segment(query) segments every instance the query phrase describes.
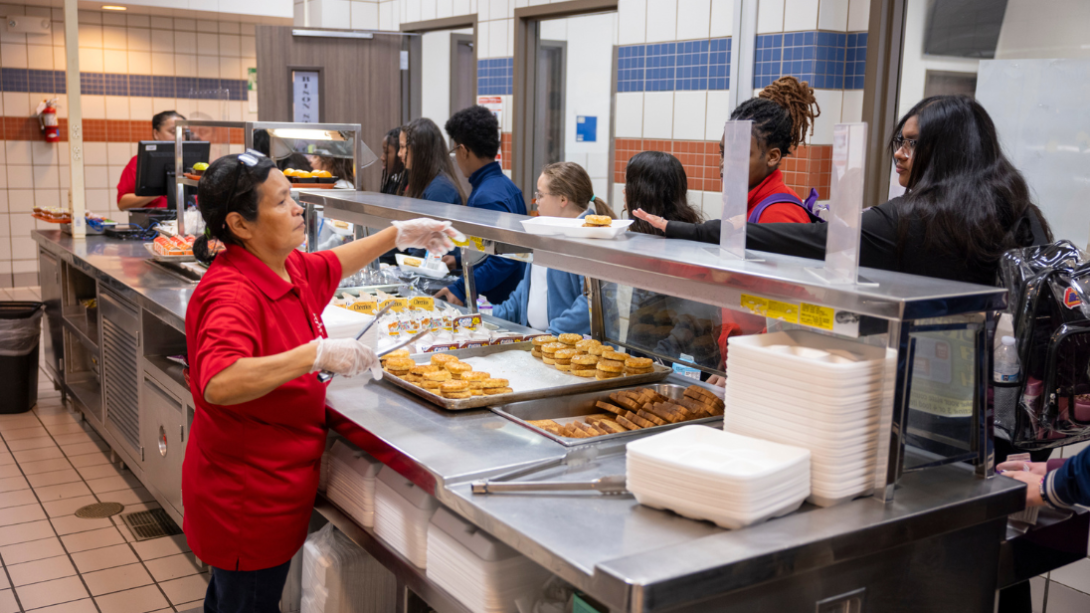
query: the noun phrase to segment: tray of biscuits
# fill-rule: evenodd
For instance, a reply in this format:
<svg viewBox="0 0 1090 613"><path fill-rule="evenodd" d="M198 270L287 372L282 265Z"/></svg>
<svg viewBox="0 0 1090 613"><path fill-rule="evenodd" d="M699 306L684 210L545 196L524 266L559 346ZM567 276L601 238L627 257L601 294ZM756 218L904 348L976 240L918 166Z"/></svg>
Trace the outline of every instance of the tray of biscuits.
<svg viewBox="0 0 1090 613"><path fill-rule="evenodd" d="M560 338L547 336L527 342L455 350L438 353L410 355L402 353L383 356L384 382L401 388L448 410L465 410L588 392L599 392L637 384L653 384L669 376L671 370L648 359L629 356L594 341L584 342L581 335L561 335Z"/></svg>
<svg viewBox="0 0 1090 613"><path fill-rule="evenodd" d="M709 387L698 384L683 386L667 382L644 386L624 387L611 392L593 392L542 400L516 402L492 408L493 412L566 446L576 446L641 434L658 432L682 425L723 423L724 401Z"/></svg>

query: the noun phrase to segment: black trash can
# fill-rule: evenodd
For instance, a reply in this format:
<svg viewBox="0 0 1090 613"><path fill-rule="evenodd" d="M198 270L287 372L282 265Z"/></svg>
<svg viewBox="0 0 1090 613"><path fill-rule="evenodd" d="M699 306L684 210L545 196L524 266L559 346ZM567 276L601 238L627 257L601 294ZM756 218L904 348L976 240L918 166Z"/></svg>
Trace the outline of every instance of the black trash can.
<svg viewBox="0 0 1090 613"><path fill-rule="evenodd" d="M44 307L44 303L27 301L0 301L0 391L0 413L6 414L26 412L33 408L37 401L41 323Z"/></svg>

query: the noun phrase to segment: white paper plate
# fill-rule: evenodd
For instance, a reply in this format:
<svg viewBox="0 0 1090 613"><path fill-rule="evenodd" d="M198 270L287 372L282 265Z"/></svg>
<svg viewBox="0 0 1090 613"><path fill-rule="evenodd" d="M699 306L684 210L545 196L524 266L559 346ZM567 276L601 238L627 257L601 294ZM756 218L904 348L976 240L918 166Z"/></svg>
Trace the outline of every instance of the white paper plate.
<svg viewBox="0 0 1090 613"><path fill-rule="evenodd" d="M537 217L521 222L526 232L537 235L561 235L573 238L613 239L627 231L628 228L635 220L613 220L612 225L608 227L583 227L585 221L581 219L550 217Z"/></svg>

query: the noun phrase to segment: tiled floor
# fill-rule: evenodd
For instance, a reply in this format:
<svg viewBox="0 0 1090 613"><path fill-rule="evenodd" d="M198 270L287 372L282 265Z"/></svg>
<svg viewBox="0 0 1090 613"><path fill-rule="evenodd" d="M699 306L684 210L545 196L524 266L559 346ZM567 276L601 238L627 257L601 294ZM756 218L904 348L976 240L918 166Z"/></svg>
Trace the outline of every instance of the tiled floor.
<svg viewBox="0 0 1090 613"><path fill-rule="evenodd" d="M0 613L31 611L46 613L137 613L187 611L202 606L208 576L180 536L136 542L118 515L107 519L80 519L73 514L79 507L96 502L122 502L126 513L158 507L153 498L133 475L111 463L107 444L63 402L43 369L39 377L38 406L30 413L0 415L0 555ZM38 300L37 288L0 289L0 300Z"/></svg>

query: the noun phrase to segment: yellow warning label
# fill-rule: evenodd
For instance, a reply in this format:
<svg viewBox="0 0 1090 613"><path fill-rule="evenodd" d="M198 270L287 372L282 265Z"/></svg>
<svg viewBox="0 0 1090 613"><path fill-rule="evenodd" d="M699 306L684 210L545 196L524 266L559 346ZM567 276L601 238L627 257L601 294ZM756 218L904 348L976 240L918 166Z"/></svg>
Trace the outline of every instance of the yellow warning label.
<svg viewBox="0 0 1090 613"><path fill-rule="evenodd" d="M821 329L832 331L834 327L834 320L835 312L833 308L826 307L805 303L801 303L801 311L800 324Z"/></svg>
<svg viewBox="0 0 1090 613"><path fill-rule="evenodd" d="M769 299L768 302L768 308L767 317L778 319L791 323L799 323L799 306L796 304Z"/></svg>
<svg viewBox="0 0 1090 613"><path fill-rule="evenodd" d="M762 297L750 295L742 293L740 300L740 306L745 309L756 315L766 316L769 309L769 301Z"/></svg>

